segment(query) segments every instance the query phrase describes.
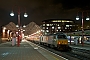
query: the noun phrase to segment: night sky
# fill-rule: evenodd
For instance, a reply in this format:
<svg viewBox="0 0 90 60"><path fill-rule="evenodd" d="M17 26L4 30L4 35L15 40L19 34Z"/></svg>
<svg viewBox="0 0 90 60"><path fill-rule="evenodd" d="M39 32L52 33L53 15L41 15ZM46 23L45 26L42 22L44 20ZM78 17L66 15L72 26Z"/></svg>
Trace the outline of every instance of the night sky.
<svg viewBox="0 0 90 60"><path fill-rule="evenodd" d="M41 25L42 21L42 20L51 19L55 19L53 18L59 19L63 18L64 20L64 18L69 19L73 19L74 21L77 14L77 11L82 10L90 10L90 5L89 1L85 0L0 0L0 26L8 24L10 22L15 22L13 23L18 24L17 21L18 23L17 16L17 12L19 8L21 13L20 16L21 14L21 25L25 25L24 24L26 25L31 22L33 21L34 22L39 25ZM23 17L23 15L25 11L26 11L29 16L26 18ZM13 18L12 16L11 18L10 13L12 10L14 11L15 15Z"/></svg>

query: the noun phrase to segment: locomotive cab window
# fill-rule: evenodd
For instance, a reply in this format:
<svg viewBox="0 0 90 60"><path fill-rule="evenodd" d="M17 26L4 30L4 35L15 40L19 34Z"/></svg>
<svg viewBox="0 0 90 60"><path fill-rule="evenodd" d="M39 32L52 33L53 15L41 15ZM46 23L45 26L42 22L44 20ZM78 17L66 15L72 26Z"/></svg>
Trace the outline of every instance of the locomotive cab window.
<svg viewBox="0 0 90 60"><path fill-rule="evenodd" d="M64 35L58 35L57 38L61 38L66 39L68 38Z"/></svg>

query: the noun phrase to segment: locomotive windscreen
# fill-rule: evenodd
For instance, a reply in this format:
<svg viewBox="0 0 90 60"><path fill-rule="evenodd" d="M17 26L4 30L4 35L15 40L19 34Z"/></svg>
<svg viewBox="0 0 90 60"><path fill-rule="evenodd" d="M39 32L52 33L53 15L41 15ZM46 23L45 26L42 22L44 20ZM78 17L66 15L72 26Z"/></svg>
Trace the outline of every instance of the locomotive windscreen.
<svg viewBox="0 0 90 60"><path fill-rule="evenodd" d="M61 34L63 35L58 35L57 38L60 39L67 39L66 35Z"/></svg>

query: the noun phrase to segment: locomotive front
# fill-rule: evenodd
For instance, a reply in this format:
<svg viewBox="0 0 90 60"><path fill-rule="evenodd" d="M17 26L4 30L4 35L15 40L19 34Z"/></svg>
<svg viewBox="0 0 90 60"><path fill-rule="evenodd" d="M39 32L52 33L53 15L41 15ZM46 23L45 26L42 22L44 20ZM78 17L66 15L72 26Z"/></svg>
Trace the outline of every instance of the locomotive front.
<svg viewBox="0 0 90 60"><path fill-rule="evenodd" d="M69 49L68 40L66 35L64 34L58 34L56 35L57 37L57 48L60 50L65 50Z"/></svg>

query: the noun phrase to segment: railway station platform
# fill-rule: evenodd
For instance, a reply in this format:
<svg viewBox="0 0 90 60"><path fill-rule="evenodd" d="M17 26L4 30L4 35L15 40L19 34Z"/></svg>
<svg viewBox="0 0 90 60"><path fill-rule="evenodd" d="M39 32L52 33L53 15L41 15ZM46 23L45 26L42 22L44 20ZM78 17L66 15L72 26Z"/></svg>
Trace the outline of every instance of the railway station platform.
<svg viewBox="0 0 90 60"><path fill-rule="evenodd" d="M84 44L86 43L82 44L76 44L78 45L73 44L69 44L70 47L75 48L81 49L90 50L90 44Z"/></svg>
<svg viewBox="0 0 90 60"><path fill-rule="evenodd" d="M63 57L50 52L41 47L34 44L25 40L23 40L20 44L19 48L16 44L16 46L12 46L11 43L12 42L5 42L0 44L0 60L69 60Z"/></svg>

